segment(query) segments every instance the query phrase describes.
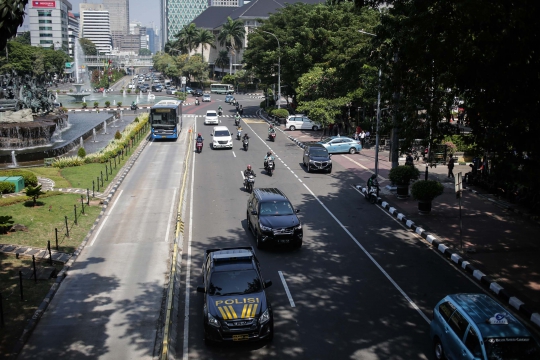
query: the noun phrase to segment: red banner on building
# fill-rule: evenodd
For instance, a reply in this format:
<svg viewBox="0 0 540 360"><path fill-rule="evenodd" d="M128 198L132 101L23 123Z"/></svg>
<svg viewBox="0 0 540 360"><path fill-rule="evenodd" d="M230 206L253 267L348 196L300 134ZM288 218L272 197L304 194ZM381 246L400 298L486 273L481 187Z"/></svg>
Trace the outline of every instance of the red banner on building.
<svg viewBox="0 0 540 360"><path fill-rule="evenodd" d="M32 3L32 7L37 8L56 8L56 1L38 0L33 0Z"/></svg>

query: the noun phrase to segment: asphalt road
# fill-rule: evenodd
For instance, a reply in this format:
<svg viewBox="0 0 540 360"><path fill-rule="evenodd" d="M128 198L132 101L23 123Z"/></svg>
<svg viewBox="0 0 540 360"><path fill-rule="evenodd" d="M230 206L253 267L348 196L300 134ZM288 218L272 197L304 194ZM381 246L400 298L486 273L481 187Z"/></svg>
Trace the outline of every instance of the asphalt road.
<svg viewBox="0 0 540 360"><path fill-rule="evenodd" d="M87 245L72 267L22 352L20 359L152 359L155 350L157 329L162 326L160 319L164 291L169 270L170 249L174 233L174 224L179 193L183 160L185 156L187 133L185 129L177 142L153 142L149 143L119 188ZM189 126L190 119L184 119L184 126Z"/></svg>
<svg viewBox="0 0 540 360"><path fill-rule="evenodd" d="M182 271L186 293L181 294L180 314L178 327L177 358L210 359L246 358L331 359L431 359L432 347L429 336L429 323L434 305L447 294L461 292L481 292L479 288L442 259L421 240L375 206L367 203L353 187L360 180L335 161L332 174L308 174L301 164L303 151L279 132L275 144L266 140L268 124L254 119L244 119L243 128L251 137L249 151L245 152L237 139L233 150L211 150L211 126L203 126L203 117L197 117L196 132L201 132L206 141L203 152L194 156L190 177L193 181L188 206ZM273 284L267 291L274 309L275 337L271 343L208 347L203 342L202 314L203 298L195 289L201 282L201 268L205 248L255 245L254 238L246 229L246 205L248 194L243 189L241 172L250 163L257 174L255 187L277 187L285 193L297 209L304 227L304 244L300 250L280 249L256 251L266 280L272 280ZM267 176L263 169L263 158L269 147L278 155L274 177ZM255 112L261 100L237 96L247 115ZM185 112L205 113L206 109L216 109L223 97L213 95L212 103L186 109ZM234 132L233 117L222 117L221 122ZM279 271L290 290L291 298L287 296ZM231 111L232 106L224 105L225 115Z"/></svg>

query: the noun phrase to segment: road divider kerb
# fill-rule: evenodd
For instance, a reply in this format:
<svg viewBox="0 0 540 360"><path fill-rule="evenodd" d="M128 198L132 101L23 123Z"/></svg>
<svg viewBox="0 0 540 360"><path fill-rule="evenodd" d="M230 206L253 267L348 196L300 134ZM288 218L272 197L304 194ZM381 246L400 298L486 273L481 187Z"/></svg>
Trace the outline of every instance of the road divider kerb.
<svg viewBox="0 0 540 360"><path fill-rule="evenodd" d="M466 272L474 279L484 285L503 302L517 310L520 314L525 316L532 324L536 325L536 329L540 329L540 314L532 311L527 305L518 298L512 295L498 283L465 260L457 253L453 252L453 250L432 234L430 234L422 228L407 218L405 214L400 213L387 202L378 197L377 202L383 210L387 212L400 222L430 243L432 247L442 254L446 258L457 265ZM355 187L363 196L367 196L367 189L357 184Z"/></svg>
<svg viewBox="0 0 540 360"><path fill-rule="evenodd" d="M184 171L180 193L177 212L175 239L173 249L167 294L166 310L165 317L163 336L161 351L160 360L165 360L169 358L169 340L172 321L172 313L174 309L173 301L174 299L174 292L176 281L178 250L178 245L181 239L180 238L184 231L184 225L182 213L187 175L189 167L189 161L192 150L192 127L188 131L188 136L187 155L184 162L183 171Z"/></svg>

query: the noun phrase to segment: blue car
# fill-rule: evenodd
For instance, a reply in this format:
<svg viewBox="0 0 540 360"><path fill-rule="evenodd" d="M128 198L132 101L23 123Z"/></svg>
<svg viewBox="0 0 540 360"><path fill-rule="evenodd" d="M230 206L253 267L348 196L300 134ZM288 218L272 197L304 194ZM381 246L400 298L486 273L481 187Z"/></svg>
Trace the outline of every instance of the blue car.
<svg viewBox="0 0 540 360"><path fill-rule="evenodd" d="M430 327L430 334L433 342L434 358L438 360L449 359L478 360L507 359L526 360L540 359L540 350L536 340L526 327L500 305L488 296L484 294L455 294L447 296L436 305Z"/></svg>
<svg viewBox="0 0 540 360"><path fill-rule="evenodd" d="M325 139L317 143L325 147L330 154L335 153L347 153L354 154L361 151L362 147L360 142L348 137L333 136Z"/></svg>

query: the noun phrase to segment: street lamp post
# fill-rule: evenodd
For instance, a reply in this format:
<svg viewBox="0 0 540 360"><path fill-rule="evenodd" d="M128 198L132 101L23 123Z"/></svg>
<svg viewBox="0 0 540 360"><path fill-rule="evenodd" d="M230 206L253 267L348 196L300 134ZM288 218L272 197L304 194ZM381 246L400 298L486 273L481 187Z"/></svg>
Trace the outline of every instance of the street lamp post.
<svg viewBox="0 0 540 360"><path fill-rule="evenodd" d="M276 35L272 33L265 31L261 30L261 32L262 32L272 35L276 40L278 44L278 109L280 108L281 94L280 75L280 44L278 39Z"/></svg>
<svg viewBox="0 0 540 360"><path fill-rule="evenodd" d="M375 173L378 177L379 169L379 150L380 136L379 132L380 116L380 109L381 93L380 89L381 83L381 78L382 72L380 68L379 67L378 78L378 89L377 108L376 131L376 136L375 159ZM375 37L376 37L376 35L371 33L366 32L362 30L358 30L358 32L369 35Z"/></svg>

